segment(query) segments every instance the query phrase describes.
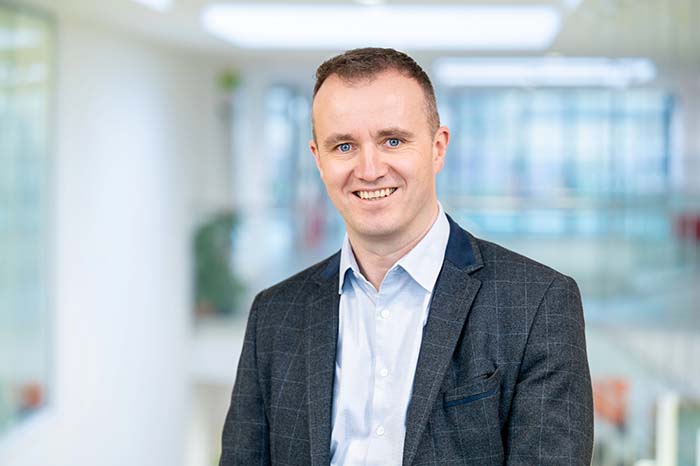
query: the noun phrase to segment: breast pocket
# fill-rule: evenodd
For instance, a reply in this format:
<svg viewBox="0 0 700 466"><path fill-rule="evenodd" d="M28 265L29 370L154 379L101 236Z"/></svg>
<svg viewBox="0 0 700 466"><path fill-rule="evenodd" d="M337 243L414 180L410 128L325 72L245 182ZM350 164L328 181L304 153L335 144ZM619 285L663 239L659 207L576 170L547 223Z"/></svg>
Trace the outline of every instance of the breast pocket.
<svg viewBox="0 0 700 466"><path fill-rule="evenodd" d="M443 393L441 406L434 412L432 425L435 445L443 458L439 463L461 459L466 464L475 466L498 465L503 461L503 448L500 433L499 414L500 390L500 374L497 368L493 373L471 379L466 383Z"/></svg>
<svg viewBox="0 0 700 466"><path fill-rule="evenodd" d="M445 392L443 396L443 405L448 408L471 403L497 395L500 389L500 376L499 371L497 368L492 374L477 377L469 381L465 384Z"/></svg>

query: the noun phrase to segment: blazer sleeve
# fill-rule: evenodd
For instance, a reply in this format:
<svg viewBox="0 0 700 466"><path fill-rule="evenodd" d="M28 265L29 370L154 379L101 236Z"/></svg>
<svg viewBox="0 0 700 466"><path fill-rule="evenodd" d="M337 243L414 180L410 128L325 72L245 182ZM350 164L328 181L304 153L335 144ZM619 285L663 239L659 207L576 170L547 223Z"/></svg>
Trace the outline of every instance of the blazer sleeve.
<svg viewBox="0 0 700 466"><path fill-rule="evenodd" d="M583 312L579 289L573 279L558 274L547 290L535 314L515 387L508 421L504 434L506 466L530 466L534 464L542 466L590 466L593 441L593 407L591 382L586 349Z"/></svg>
<svg viewBox="0 0 700 466"><path fill-rule="evenodd" d="M236 378L232 393L230 407L225 420L222 436L222 453L220 459L219 466L237 466L270 465L269 442L269 429L268 422L265 412L257 365L256 352L256 330L260 295L258 295L252 305L246 329L243 347L238 365Z"/></svg>

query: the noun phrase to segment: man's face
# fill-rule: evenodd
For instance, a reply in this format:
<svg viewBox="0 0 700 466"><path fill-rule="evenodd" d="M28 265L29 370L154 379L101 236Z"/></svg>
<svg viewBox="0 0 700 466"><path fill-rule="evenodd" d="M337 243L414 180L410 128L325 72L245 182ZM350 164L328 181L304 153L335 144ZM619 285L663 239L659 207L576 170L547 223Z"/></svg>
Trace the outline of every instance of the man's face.
<svg viewBox="0 0 700 466"><path fill-rule="evenodd" d="M447 127L440 127L434 134L428 122L425 97L422 89L416 81L393 71L387 71L371 79L349 84L332 74L323 84L315 97L312 110L316 140L310 141L310 147L330 198L344 219L350 238L362 237L366 240L412 241L427 230L437 214L437 201L435 189L435 176L442 168L449 135Z"/></svg>

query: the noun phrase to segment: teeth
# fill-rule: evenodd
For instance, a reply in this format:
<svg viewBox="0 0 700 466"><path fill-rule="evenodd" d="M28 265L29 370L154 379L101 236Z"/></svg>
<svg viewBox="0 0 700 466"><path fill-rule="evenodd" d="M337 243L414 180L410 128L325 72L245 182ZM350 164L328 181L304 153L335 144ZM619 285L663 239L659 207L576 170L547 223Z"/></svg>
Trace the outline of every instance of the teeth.
<svg viewBox="0 0 700 466"><path fill-rule="evenodd" d="M383 189L372 191L358 191L357 194L360 198L368 200L371 199L375 199L385 197L393 193L397 188L390 188L388 189Z"/></svg>

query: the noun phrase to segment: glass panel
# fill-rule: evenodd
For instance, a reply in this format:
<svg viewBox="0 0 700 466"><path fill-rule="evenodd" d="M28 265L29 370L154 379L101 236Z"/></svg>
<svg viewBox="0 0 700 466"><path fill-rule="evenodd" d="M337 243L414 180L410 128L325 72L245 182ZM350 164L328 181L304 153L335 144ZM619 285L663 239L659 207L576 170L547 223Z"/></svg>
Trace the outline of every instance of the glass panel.
<svg viewBox="0 0 700 466"><path fill-rule="evenodd" d="M47 282L47 180L51 76L52 26L47 19L0 4L0 432L39 408L46 400L49 371L48 346Z"/></svg>
<svg viewBox="0 0 700 466"><path fill-rule="evenodd" d="M564 195L577 198L609 200L611 195L634 196L666 193L669 187L669 121L673 102L669 95L653 90L630 90L586 89L556 90L544 89L495 91L467 89L453 92L449 114L453 116L453 144L446 159L446 174L440 177L438 187L442 199L453 207L462 205L467 196L522 196L545 200ZM551 225L551 213L547 219L534 224Z"/></svg>

